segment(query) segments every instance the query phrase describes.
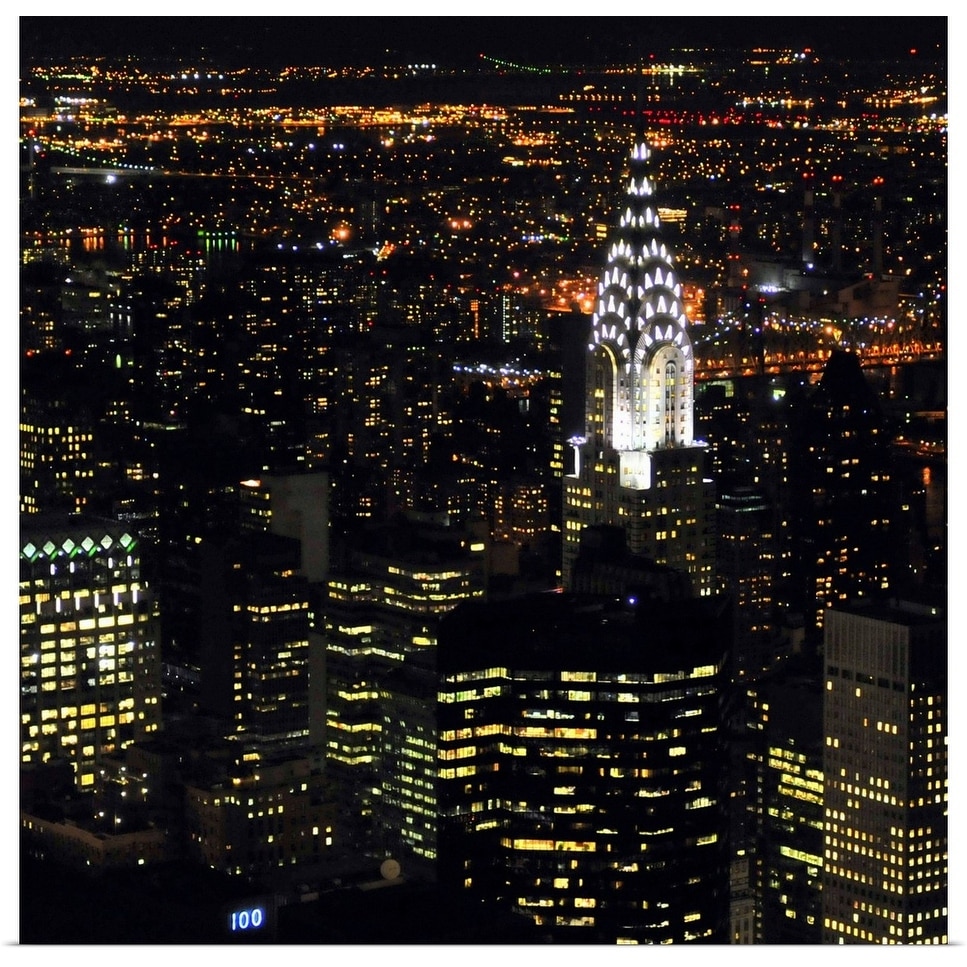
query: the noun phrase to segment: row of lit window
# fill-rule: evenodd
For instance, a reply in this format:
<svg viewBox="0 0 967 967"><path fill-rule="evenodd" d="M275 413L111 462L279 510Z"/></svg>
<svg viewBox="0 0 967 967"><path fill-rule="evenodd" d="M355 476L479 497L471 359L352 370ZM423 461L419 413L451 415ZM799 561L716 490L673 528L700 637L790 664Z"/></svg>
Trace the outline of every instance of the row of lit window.
<svg viewBox="0 0 967 967"><path fill-rule="evenodd" d="M525 851L562 851L585 852L596 852L597 844L593 841L579 841L527 838L516 838L502 837L499 844L506 849Z"/></svg>
<svg viewBox="0 0 967 967"><path fill-rule="evenodd" d="M834 932L844 933L848 936L855 936L865 942L881 943L887 940L882 935L861 927L857 927L834 919L827 918L823 921L825 927ZM924 926L908 927L906 934L907 941L918 942L917 938L924 937ZM894 943L898 942L893 936L899 937L902 943L903 933L902 927L889 926L890 939L886 942ZM946 934L929 937L929 944L946 944L947 940Z"/></svg>
<svg viewBox="0 0 967 967"><path fill-rule="evenodd" d="M80 732L90 732L100 728L112 728L116 726L129 724L135 720L135 714L132 710L116 715L103 715L99 721L94 718L85 718L80 720ZM39 734L48 735L58 734L64 730L71 732L78 731L78 719L66 719L59 724L48 722L41 726L29 725L28 734L32 739Z"/></svg>
<svg viewBox="0 0 967 967"><path fill-rule="evenodd" d="M36 753L40 752L40 743L35 740L30 742L26 742L22 744L22 762L27 763L36 761ZM95 746L90 744L81 747L81 755L86 759L92 759L95 754ZM77 744L78 738L75 734L68 736L64 736L61 742L61 746L68 747ZM51 756L51 752L45 752L42 761L47 762Z"/></svg>

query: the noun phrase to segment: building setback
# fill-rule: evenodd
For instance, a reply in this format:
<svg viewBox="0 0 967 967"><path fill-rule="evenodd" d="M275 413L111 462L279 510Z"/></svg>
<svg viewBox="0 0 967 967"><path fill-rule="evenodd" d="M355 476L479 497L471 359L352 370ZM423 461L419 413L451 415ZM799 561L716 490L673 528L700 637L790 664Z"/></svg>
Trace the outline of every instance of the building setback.
<svg viewBox="0 0 967 967"><path fill-rule="evenodd" d="M530 917L538 933L558 942L650 943L727 942L729 885L720 707L728 644L721 632L729 627L721 599L693 599L649 605L549 593L495 603L462 605L442 623L439 644L439 842L441 882L476 895L482 902Z"/></svg>

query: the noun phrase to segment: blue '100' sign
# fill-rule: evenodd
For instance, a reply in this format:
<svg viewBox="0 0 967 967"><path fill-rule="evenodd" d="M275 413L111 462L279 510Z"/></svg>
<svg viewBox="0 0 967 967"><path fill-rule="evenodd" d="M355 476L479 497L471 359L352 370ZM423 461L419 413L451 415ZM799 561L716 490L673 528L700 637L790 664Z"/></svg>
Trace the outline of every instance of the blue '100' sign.
<svg viewBox="0 0 967 967"><path fill-rule="evenodd" d="M251 909L245 909L238 911L233 911L230 915L229 929L233 932L243 931L261 928L266 921L265 912L261 907L255 907Z"/></svg>

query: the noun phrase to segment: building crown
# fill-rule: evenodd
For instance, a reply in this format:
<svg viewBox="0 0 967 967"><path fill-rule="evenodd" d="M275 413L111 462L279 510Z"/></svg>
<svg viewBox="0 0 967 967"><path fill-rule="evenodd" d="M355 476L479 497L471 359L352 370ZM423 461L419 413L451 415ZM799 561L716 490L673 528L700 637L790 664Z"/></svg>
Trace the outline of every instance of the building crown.
<svg viewBox="0 0 967 967"><path fill-rule="evenodd" d="M646 350L658 343L675 343L687 357L692 350L686 332L687 322L682 295L682 287L673 264L672 256L662 238L660 221L650 170L651 150L640 142L633 148L624 206L609 245L605 270L600 278L592 321L592 349L605 341L616 347L626 366L630 366L637 344L642 341Z"/></svg>

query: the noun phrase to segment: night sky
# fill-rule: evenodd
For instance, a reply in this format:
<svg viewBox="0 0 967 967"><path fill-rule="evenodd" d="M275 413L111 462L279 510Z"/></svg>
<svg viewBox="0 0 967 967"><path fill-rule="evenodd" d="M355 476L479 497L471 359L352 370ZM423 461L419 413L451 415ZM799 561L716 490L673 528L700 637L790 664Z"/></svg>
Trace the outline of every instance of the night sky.
<svg viewBox="0 0 967 967"><path fill-rule="evenodd" d="M459 67L479 63L480 54L528 65L576 65L623 61L682 47L747 48L760 45L809 47L830 55L899 55L910 50L947 49L947 17L777 17L774 12L768 16L722 17L687 15L672 17L633 16L626 13L605 17L506 16L456 17L417 15L406 17L365 16L197 17L20 17L21 55L25 61L42 52L113 56L119 54L207 56L226 64L345 64L395 60ZM517 9L534 9L526 3Z"/></svg>

